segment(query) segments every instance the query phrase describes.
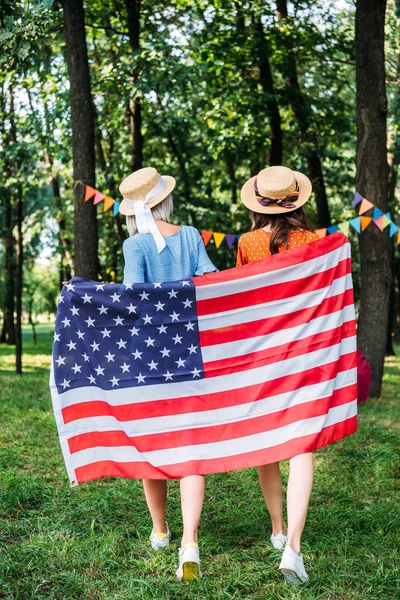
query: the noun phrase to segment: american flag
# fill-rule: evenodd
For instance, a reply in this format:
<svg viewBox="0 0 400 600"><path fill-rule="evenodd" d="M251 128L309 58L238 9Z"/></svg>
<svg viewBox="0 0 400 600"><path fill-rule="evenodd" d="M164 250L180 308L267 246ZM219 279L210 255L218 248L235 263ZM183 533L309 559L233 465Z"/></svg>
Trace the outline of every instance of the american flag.
<svg viewBox="0 0 400 600"><path fill-rule="evenodd" d="M205 474L257 466L318 449L355 432L357 425L356 340L350 252L350 244L344 235L337 233L299 248L234 269L182 281L134 285L106 284L75 278L63 287L57 314L50 385L62 449L71 485L103 477L152 478L178 478L192 474Z"/></svg>

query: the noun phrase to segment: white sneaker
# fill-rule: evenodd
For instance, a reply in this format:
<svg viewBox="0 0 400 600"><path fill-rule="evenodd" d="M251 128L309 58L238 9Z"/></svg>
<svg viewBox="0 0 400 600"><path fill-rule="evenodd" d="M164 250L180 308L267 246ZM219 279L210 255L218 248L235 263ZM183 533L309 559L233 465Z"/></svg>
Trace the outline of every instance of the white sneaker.
<svg viewBox="0 0 400 600"><path fill-rule="evenodd" d="M287 535L283 534L283 532L279 532L277 535L271 534L270 539L272 545L275 549L283 551L286 543L287 541Z"/></svg>
<svg viewBox="0 0 400 600"><path fill-rule="evenodd" d="M198 544L193 542L185 545L184 548L179 548L179 567L175 574L179 580L187 581L196 579L202 576L200 569L200 560Z"/></svg>
<svg viewBox="0 0 400 600"><path fill-rule="evenodd" d="M303 556L295 553L293 549L288 545L286 543L279 568L287 582L293 584L299 584L306 583L309 579L304 567Z"/></svg>
<svg viewBox="0 0 400 600"><path fill-rule="evenodd" d="M153 529L150 536L150 540L151 544L153 550L158 550L164 548L169 545L170 540L171 536L171 533L168 526L168 523L166 523L167 533L154 533Z"/></svg>

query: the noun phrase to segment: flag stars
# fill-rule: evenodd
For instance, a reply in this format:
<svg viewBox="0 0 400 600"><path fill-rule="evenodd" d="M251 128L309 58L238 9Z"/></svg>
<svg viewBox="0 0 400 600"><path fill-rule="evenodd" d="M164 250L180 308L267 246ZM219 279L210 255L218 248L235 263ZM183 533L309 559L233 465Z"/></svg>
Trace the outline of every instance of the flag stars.
<svg viewBox="0 0 400 600"><path fill-rule="evenodd" d="M134 377L138 380L138 384L146 382L145 381L146 376L145 376L140 373L139 374L139 375Z"/></svg>
<svg viewBox="0 0 400 600"><path fill-rule="evenodd" d="M96 289L97 293L99 291L104 291L104 285L106 284L96 284Z"/></svg>
<svg viewBox="0 0 400 600"><path fill-rule="evenodd" d="M191 372L193 376L193 378L197 377L201 377L200 376L201 371L199 369L195 368L195 369L191 371Z"/></svg>
<svg viewBox="0 0 400 600"><path fill-rule="evenodd" d="M63 390L64 390L69 387L70 387L70 379L68 382L64 377L64 381L60 384L63 386Z"/></svg>
<svg viewBox="0 0 400 600"><path fill-rule="evenodd" d="M67 283L66 285L65 283L65 288L69 291L75 291L75 288L73 284L69 283Z"/></svg>
<svg viewBox="0 0 400 600"><path fill-rule="evenodd" d="M73 306L71 307L73 308L70 308L71 313L72 311L72 316L79 315L79 309L77 307Z"/></svg>
<svg viewBox="0 0 400 600"><path fill-rule="evenodd" d="M109 381L112 383L112 387L119 386L119 379L114 376L113 376L112 380Z"/></svg>
<svg viewBox="0 0 400 600"><path fill-rule="evenodd" d="M91 303L91 300L93 298L86 293L85 294L82 298L85 304L87 303Z"/></svg>
<svg viewBox="0 0 400 600"><path fill-rule="evenodd" d="M183 287L188 286L190 287L190 281L186 281L188 280L184 281L181 281Z"/></svg>
<svg viewBox="0 0 400 600"><path fill-rule="evenodd" d="M172 321L172 322L177 321L179 321L179 317L180 315L174 311L173 314L169 315L171 317Z"/></svg>
<svg viewBox="0 0 400 600"><path fill-rule="evenodd" d="M89 383L91 384L95 384L96 382L96 380L93 375L91 375L86 378L89 379Z"/></svg>
<svg viewBox="0 0 400 600"><path fill-rule="evenodd" d="M178 368L184 367L186 361L184 360L180 357L177 362L176 360L175 363L176 363Z"/></svg>
<svg viewBox="0 0 400 600"><path fill-rule="evenodd" d="M111 331L106 328L99 332L103 335L103 340L105 337L110 338L110 335Z"/></svg>
<svg viewBox="0 0 400 600"><path fill-rule="evenodd" d="M148 340L144 340L147 345L147 347L152 346L153 348L154 344L154 341L156 341L149 336L147 339Z"/></svg>
<svg viewBox="0 0 400 600"><path fill-rule="evenodd" d="M190 330L194 331L194 325L195 327L194 323L193 323L189 321L189 322L185 324L186 330L186 331L190 331Z"/></svg>
<svg viewBox="0 0 400 600"><path fill-rule="evenodd" d="M85 335L84 333L79 330L77 330L76 333L81 340L84 339Z"/></svg>
<svg viewBox="0 0 400 600"><path fill-rule="evenodd" d="M169 372L169 369L163 376L165 377L165 381L172 380L173 380L173 374Z"/></svg>
<svg viewBox="0 0 400 600"><path fill-rule="evenodd" d="M141 357L143 353L144 352L141 352L136 349L132 354L135 360L140 359L141 359Z"/></svg>
<svg viewBox="0 0 400 600"><path fill-rule="evenodd" d="M166 349L166 347L165 347L159 352L161 353L163 358L171 356L170 355L171 350Z"/></svg>
<svg viewBox="0 0 400 600"><path fill-rule="evenodd" d="M129 312L129 314L136 313L137 306L134 306L131 302L128 307L127 305L127 308Z"/></svg>
<svg viewBox="0 0 400 600"><path fill-rule="evenodd" d="M120 365L121 370L122 368L122 373L130 372L129 371L130 367L125 361L123 365Z"/></svg>
<svg viewBox="0 0 400 600"><path fill-rule="evenodd" d="M126 349L126 347L127 341L122 340L122 338L118 341L120 342L116 342L118 346L119 349L123 349L122 348Z"/></svg>
<svg viewBox="0 0 400 600"><path fill-rule="evenodd" d="M174 343L175 345L179 343L180 345L182 342L182 336L179 336L177 333L176 336L172 338L174 341Z"/></svg>
<svg viewBox="0 0 400 600"><path fill-rule="evenodd" d="M154 283L153 286L154 284L154 289L160 288L161 290L162 288L162 287L161 283Z"/></svg>
<svg viewBox="0 0 400 600"><path fill-rule="evenodd" d="M107 360L109 364L109 362L114 362L114 360L115 354L111 354L109 351L108 354L104 356Z"/></svg>
<svg viewBox="0 0 400 600"><path fill-rule="evenodd" d="M152 359L151 363L147 363L150 369L150 371L155 370L157 370L158 363L157 363L153 360Z"/></svg>
<svg viewBox="0 0 400 600"><path fill-rule="evenodd" d="M194 346L194 344L190 344L192 345L187 349L189 350L189 354L196 353L197 353L197 346Z"/></svg>
<svg viewBox="0 0 400 600"><path fill-rule="evenodd" d="M149 294L144 291L143 290L142 294L139 294L140 297L142 301L144 300L148 300L149 296Z"/></svg>
<svg viewBox="0 0 400 600"><path fill-rule="evenodd" d="M100 313L100 315L105 314L109 313L108 312L108 308L104 307L103 303L102 306L97 308L97 309Z"/></svg>
<svg viewBox="0 0 400 600"><path fill-rule="evenodd" d="M67 344L66 344L69 350L69 351L77 349L76 348L76 343L75 343L71 341Z"/></svg>
<svg viewBox="0 0 400 600"><path fill-rule="evenodd" d="M89 345L92 347L93 352L98 351L99 351L99 344L95 342L93 342L93 343Z"/></svg>
<svg viewBox="0 0 400 600"><path fill-rule="evenodd" d="M172 298L176 298L178 293L179 292L176 292L173 288L168 294L170 299Z"/></svg>
<svg viewBox="0 0 400 600"><path fill-rule="evenodd" d="M167 327L165 325L161 325L158 327L157 328L159 332L159 334L166 333L167 333Z"/></svg>
<svg viewBox="0 0 400 600"><path fill-rule="evenodd" d="M90 360L88 355L85 353L83 353L82 355L82 359L83 358L85 362L89 362L89 360Z"/></svg>
<svg viewBox="0 0 400 600"><path fill-rule="evenodd" d="M113 303L117 301L118 302L120 302L120 298L121 296L116 293L115 293L109 297L111 298Z"/></svg>
<svg viewBox="0 0 400 600"><path fill-rule="evenodd" d="M70 320L65 317L63 321L61 322L64 324L64 328L68 326L70 326Z"/></svg>
<svg viewBox="0 0 400 600"><path fill-rule="evenodd" d="M190 301L188 297L182 304L183 304L184 308L191 308L191 306L193 302L194 301Z"/></svg>
<svg viewBox="0 0 400 600"><path fill-rule="evenodd" d="M54 342L59 342L60 340L60 334L55 333L54 336Z"/></svg>
<svg viewBox="0 0 400 600"><path fill-rule="evenodd" d="M59 356L58 359L55 361L57 364L59 368L61 365L65 365L65 363L66 357Z"/></svg>
<svg viewBox="0 0 400 600"><path fill-rule="evenodd" d="M88 327L94 327L95 320L90 317L87 317L89 318L84 321L86 322Z"/></svg>
<svg viewBox="0 0 400 600"><path fill-rule="evenodd" d="M118 317L113 319L115 322L116 327L118 325L123 325L124 318L123 320L119 315Z"/></svg>
<svg viewBox="0 0 400 600"><path fill-rule="evenodd" d="M152 318L152 317L147 314L143 317L142 317L144 321L144 324L151 324Z"/></svg>
<svg viewBox="0 0 400 600"><path fill-rule="evenodd" d="M161 301L158 302L158 303L153 306L156 308L157 312L160 310L164 310L165 303L161 303Z"/></svg>
<svg viewBox="0 0 400 600"><path fill-rule="evenodd" d="M132 290L133 288L133 286L132 288L133 284L125 284L125 290Z"/></svg>
<svg viewBox="0 0 400 600"><path fill-rule="evenodd" d="M131 336L132 338L135 334L135 336L139 336L139 329L135 328L137 327L132 327L132 328L128 330L131 332Z"/></svg>
<svg viewBox="0 0 400 600"><path fill-rule="evenodd" d="M100 375L104 376L104 368L100 367L100 364L98 367L94 369L96 372L97 376L101 376Z"/></svg>

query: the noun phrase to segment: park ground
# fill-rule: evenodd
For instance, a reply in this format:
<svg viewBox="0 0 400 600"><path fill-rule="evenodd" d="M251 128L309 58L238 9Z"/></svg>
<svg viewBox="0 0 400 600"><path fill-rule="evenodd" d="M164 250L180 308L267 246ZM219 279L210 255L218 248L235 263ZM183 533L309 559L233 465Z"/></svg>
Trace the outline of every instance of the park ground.
<svg viewBox="0 0 400 600"><path fill-rule="evenodd" d="M16 600L151 600L171 599L198 600L323 600L394 600L400 598L400 511L399 506L400 356L387 358L382 399L370 401L360 409L359 430L355 435L316 453L315 483L304 538L303 552L311 583L301 588L285 584L278 570L279 552L272 550L269 543L269 523L258 486L256 470L250 470L209 476L200 534L200 545L204 576L200 581L181 584L174 579L181 528L178 482L170 482L168 521L174 536L170 549L156 554L150 550L148 540L150 525L140 482L128 480L102 480L71 489L65 471L53 416L48 385L52 333L50 327L39 326L38 346L32 346L29 330L24 331L24 374L21 378L13 373L13 348L0 345L0 598ZM286 482L288 468L285 462L283 472Z"/></svg>

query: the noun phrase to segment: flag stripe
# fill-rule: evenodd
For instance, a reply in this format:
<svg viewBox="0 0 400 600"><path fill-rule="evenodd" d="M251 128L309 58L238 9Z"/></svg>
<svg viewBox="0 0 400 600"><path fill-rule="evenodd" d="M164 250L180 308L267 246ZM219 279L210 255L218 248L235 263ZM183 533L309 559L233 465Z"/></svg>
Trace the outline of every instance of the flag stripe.
<svg viewBox="0 0 400 600"><path fill-rule="evenodd" d="M269 283L266 285L252 289L230 294L226 291L221 297L198 300L197 307L198 316L213 315L217 312L220 313L231 310L254 306L268 302L281 302L288 301L291 303L301 289L302 294L314 292L331 284L335 278L343 277L350 272L351 266L350 259L343 259L339 264L318 273L311 274L306 277L300 277L295 280L276 283Z"/></svg>
<svg viewBox="0 0 400 600"><path fill-rule="evenodd" d="M186 397L148 402L129 403L113 406L108 402L97 400L76 404L63 409L62 413L66 425L82 418L83 422L75 425L75 429L85 429L90 428L90 423L85 423L86 418L111 416L121 422L151 418L167 418L172 416L176 419L181 415L204 412L236 406L267 398L274 402L279 402L279 396L285 394L285 400L288 401L297 395L297 391L301 385L308 397L312 397L313 392L309 386L319 385L324 382L328 382L334 378L338 377L338 385L346 386L346 372L350 383L354 383L354 369L356 362L355 351L320 366L315 365L296 374L279 376L277 372L272 387L269 381L251 382L246 386L231 390L228 394L223 391L201 395L191 398L189 403ZM203 415L198 415L198 419L203 419ZM339 377L343 371L343 378Z"/></svg>
<svg viewBox="0 0 400 600"><path fill-rule="evenodd" d="M252 324L250 331L248 323L243 319L239 319L237 324L222 325L214 329L204 330L201 323L200 328L200 341L204 356L204 347L245 339L255 331L259 335L266 335L276 331L283 330L298 326L306 323L312 319L327 315L348 306L353 306L353 290L351 284L351 278L349 278L350 287L343 293L331 296L327 296L323 299L308 307L297 310L290 314L290 319L286 313L279 312L275 317L270 315L270 310L262 310L261 318L257 321L255 315L249 315L249 319ZM226 323L225 314L219 322ZM238 316L235 311L234 315Z"/></svg>
<svg viewBox="0 0 400 600"><path fill-rule="evenodd" d="M309 418L327 413L329 408L353 401L354 397L356 382L353 382L350 386L336 390L331 394L313 400L302 398L302 404L289 405L282 410L268 411L268 406L271 410L271 403L264 400L254 404L251 408L251 414L257 410L260 414L256 415L243 413L235 418L234 414L229 415L229 421L220 422L218 415L212 415L211 420L203 421L202 426L194 429L177 429L177 427L170 431L131 436L124 430L112 430L91 432L76 435L69 439L69 445L71 453L98 446L108 447L121 446L133 446L140 452L145 452L194 444L208 443L237 438L257 433L261 430L265 431L274 429L299 420ZM137 428L138 434L141 429Z"/></svg>
<svg viewBox="0 0 400 600"><path fill-rule="evenodd" d="M270 431L264 431L243 437L202 444L153 450L142 454L134 447L125 446L108 448L104 447L89 448L71 455L70 460L74 469L93 462L113 460L120 462L141 462L146 461L158 467L168 464L175 464L187 462L189 456L191 460L206 460L220 458L254 451L269 447L286 442L293 438L297 438L310 433L316 433L325 427L345 420L357 415L357 402L353 400L345 404L330 408L329 412L320 416L315 416L288 424Z"/></svg>

